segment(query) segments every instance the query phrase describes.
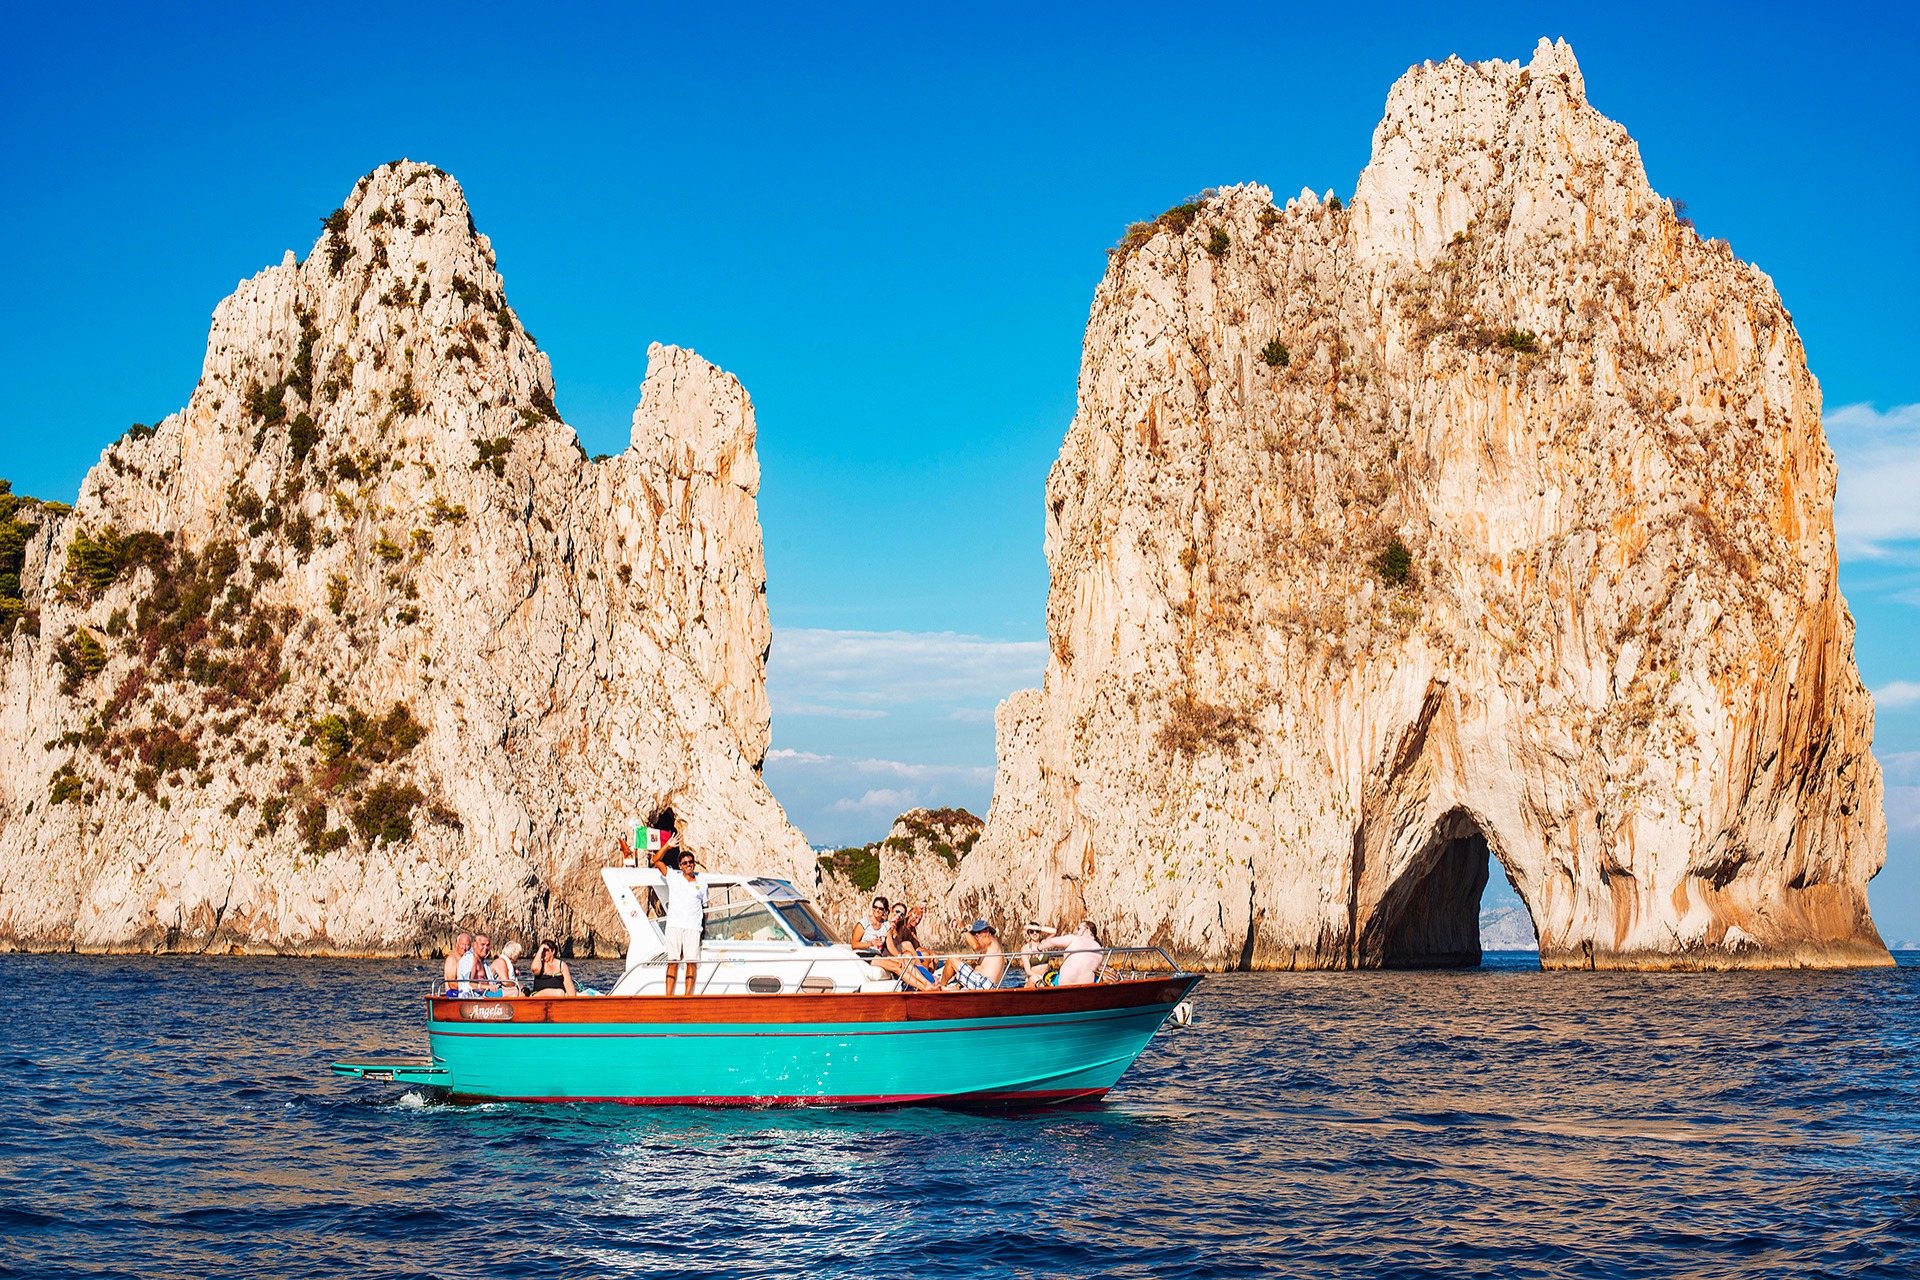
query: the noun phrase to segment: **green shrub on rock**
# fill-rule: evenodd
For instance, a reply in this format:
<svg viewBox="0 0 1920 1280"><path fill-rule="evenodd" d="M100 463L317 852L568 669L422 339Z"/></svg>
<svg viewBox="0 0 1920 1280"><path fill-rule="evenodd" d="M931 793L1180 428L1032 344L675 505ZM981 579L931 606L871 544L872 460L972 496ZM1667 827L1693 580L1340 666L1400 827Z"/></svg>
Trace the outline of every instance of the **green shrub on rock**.
<svg viewBox="0 0 1920 1280"><path fill-rule="evenodd" d="M879 847L877 843L871 846L845 848L831 854L821 856L818 860L826 869L845 878L863 893L871 893L878 884L880 869Z"/></svg>
<svg viewBox="0 0 1920 1280"><path fill-rule="evenodd" d="M1370 562L1384 584L1396 588L1404 585L1410 580L1412 573L1412 556L1410 550L1399 537L1395 536Z"/></svg>
<svg viewBox="0 0 1920 1280"><path fill-rule="evenodd" d="M384 781L368 789L351 815L355 830L368 845L405 842L413 837L412 811L427 799L418 787L410 783L399 785Z"/></svg>
<svg viewBox="0 0 1920 1280"><path fill-rule="evenodd" d="M77 628L55 647L55 660L63 669L62 692L70 695L76 692L83 684L103 671L107 663L106 651L96 638L84 628Z"/></svg>
<svg viewBox="0 0 1920 1280"><path fill-rule="evenodd" d="M507 458L511 454L512 442L509 437L502 436L489 439L475 438L474 443L479 457L470 464L470 470L490 469L496 477L504 477Z"/></svg>

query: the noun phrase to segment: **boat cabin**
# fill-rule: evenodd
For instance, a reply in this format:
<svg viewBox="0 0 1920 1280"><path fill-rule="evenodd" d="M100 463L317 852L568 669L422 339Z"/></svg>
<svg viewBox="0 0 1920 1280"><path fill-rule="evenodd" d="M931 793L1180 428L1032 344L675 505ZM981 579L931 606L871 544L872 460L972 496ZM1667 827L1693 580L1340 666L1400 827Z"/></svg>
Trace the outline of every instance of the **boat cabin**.
<svg viewBox="0 0 1920 1280"><path fill-rule="evenodd" d="M710 893L701 958L696 973L696 990L701 993L845 992L896 989L897 981L872 967L834 934L814 911L808 897L786 880L725 873L701 873ZM649 866L605 867L601 873L630 936L625 971L611 995L662 994L666 989L664 880L661 872Z"/></svg>

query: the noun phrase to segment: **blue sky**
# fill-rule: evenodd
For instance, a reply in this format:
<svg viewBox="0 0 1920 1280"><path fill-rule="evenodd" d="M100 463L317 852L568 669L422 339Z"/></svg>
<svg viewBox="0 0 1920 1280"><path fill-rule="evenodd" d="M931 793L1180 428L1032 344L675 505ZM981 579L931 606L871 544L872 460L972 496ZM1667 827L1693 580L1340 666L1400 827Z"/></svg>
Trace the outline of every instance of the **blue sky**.
<svg viewBox="0 0 1920 1280"><path fill-rule="evenodd" d="M1881 698L1877 749L1888 770L1891 853L1873 900L1889 936L1920 937L1920 503L1920 259L1914 17L1896 6L1368 6L1144 5L886 8L497 6L389 6L12 9L0 66L0 290L0 471L25 492L70 499L104 443L183 404L198 372L211 308L241 279L312 243L318 222L372 166L405 154L457 175L496 247L514 305L554 361L561 409L593 452L622 448L650 340L688 345L741 377L759 409L777 713L769 779L804 830L821 843L871 838L907 802L987 803L995 700L1038 676L1044 631L1041 486L1072 411L1080 334L1106 249L1125 225L1203 187L1243 181L1350 192L1392 79L1423 58L1526 58L1540 35L1567 37L1580 57L1592 101L1635 134L1655 186L1774 277L1805 338L1842 465L1843 581L1860 626L1859 663Z"/></svg>

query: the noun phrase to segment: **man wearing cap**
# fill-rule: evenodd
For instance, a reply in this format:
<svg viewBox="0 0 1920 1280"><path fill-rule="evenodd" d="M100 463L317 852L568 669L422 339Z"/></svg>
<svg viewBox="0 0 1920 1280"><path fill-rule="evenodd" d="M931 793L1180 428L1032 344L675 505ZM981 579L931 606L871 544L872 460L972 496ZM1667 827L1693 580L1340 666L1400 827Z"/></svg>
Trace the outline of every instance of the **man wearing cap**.
<svg viewBox="0 0 1920 1280"><path fill-rule="evenodd" d="M1002 945L993 926L984 919L975 919L965 930L968 944L980 958L976 961L965 961L957 958L948 960L938 977L937 986L944 987L952 983L958 990L989 990L998 986L1005 970L1007 959Z"/></svg>

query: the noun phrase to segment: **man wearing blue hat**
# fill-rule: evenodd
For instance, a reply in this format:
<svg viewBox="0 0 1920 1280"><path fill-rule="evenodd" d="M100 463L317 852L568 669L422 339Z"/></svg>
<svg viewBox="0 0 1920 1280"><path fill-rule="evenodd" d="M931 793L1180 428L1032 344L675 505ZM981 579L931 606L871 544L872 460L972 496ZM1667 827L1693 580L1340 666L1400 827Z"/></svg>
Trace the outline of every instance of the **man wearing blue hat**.
<svg viewBox="0 0 1920 1280"><path fill-rule="evenodd" d="M972 961L951 958L942 969L937 984L942 987L952 984L958 990L989 990L998 986L1004 974L1007 961L1004 949L993 926L985 919L977 919L965 928L967 942L980 959Z"/></svg>

